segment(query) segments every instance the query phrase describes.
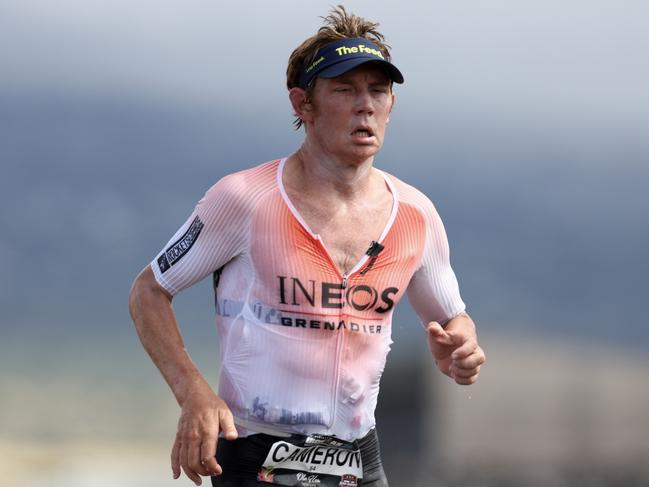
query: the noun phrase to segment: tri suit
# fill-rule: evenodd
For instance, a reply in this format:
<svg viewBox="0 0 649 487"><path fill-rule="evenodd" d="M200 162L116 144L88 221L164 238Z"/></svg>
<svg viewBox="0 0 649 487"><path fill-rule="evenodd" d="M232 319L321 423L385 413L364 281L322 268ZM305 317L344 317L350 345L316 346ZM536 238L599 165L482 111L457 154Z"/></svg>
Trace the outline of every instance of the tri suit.
<svg viewBox="0 0 649 487"><path fill-rule="evenodd" d="M173 295L210 275L214 276L216 316L221 362L218 393L231 409L241 438L256 434L280 435L303 434L329 435L350 441L368 437L375 425L374 413L379 389L379 381L391 343L391 320L394 308L405 294L424 324L434 320L443 324L465 309L449 259L449 248L443 224L431 201L419 191L385 172L381 172L393 197L392 213L378 241L368 244L368 253L345 275L336 267L319 235L313 233L289 199L282 182L285 158L226 176L208 190L186 222L150 264L158 283Z"/></svg>

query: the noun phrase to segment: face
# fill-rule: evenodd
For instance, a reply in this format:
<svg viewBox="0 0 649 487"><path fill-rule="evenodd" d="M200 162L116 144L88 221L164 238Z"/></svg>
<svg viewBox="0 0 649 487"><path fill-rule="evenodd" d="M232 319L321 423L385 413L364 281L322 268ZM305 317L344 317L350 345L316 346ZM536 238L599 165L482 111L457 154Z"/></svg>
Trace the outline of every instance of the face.
<svg viewBox="0 0 649 487"><path fill-rule="evenodd" d="M321 78L316 81L304 120L307 128L307 138L328 154L349 162L361 162L375 155L383 144L385 130L394 102L390 79L379 67L369 63L360 66L338 77L329 79Z"/></svg>

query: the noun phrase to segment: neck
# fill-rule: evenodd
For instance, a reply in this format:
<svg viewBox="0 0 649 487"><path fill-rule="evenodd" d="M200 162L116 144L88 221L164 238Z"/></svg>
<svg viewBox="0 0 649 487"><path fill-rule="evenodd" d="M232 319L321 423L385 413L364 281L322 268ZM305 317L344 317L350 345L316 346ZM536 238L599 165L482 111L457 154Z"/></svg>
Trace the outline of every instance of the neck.
<svg viewBox="0 0 649 487"><path fill-rule="evenodd" d="M287 167L290 182L298 182L305 192L316 191L321 194L334 193L339 197L349 199L363 196L370 188L373 172L373 157L360 161L349 161L341 160L334 155L321 153L305 142L287 161Z"/></svg>

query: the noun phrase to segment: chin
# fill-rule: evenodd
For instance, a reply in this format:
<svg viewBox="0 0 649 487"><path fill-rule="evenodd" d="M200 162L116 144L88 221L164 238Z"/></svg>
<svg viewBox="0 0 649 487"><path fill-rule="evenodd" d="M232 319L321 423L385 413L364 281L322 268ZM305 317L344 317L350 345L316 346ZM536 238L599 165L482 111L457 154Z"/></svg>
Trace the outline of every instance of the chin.
<svg viewBox="0 0 649 487"><path fill-rule="evenodd" d="M369 146L360 148L356 150L352 151L353 157L363 161L373 157L378 153L380 148L373 146Z"/></svg>
<svg viewBox="0 0 649 487"><path fill-rule="evenodd" d="M366 153L355 151L357 152L346 152L340 155L342 161L353 164L361 164L365 162L369 159L373 158L376 152Z"/></svg>

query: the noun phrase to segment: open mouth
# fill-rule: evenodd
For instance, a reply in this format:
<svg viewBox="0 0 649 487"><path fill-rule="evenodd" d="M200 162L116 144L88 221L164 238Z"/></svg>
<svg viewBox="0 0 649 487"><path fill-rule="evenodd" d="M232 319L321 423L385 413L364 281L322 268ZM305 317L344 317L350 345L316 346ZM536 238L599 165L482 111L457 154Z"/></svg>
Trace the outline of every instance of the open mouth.
<svg viewBox="0 0 649 487"><path fill-rule="evenodd" d="M371 129L367 128L360 128L352 132L352 136L363 137L371 137L374 135Z"/></svg>

